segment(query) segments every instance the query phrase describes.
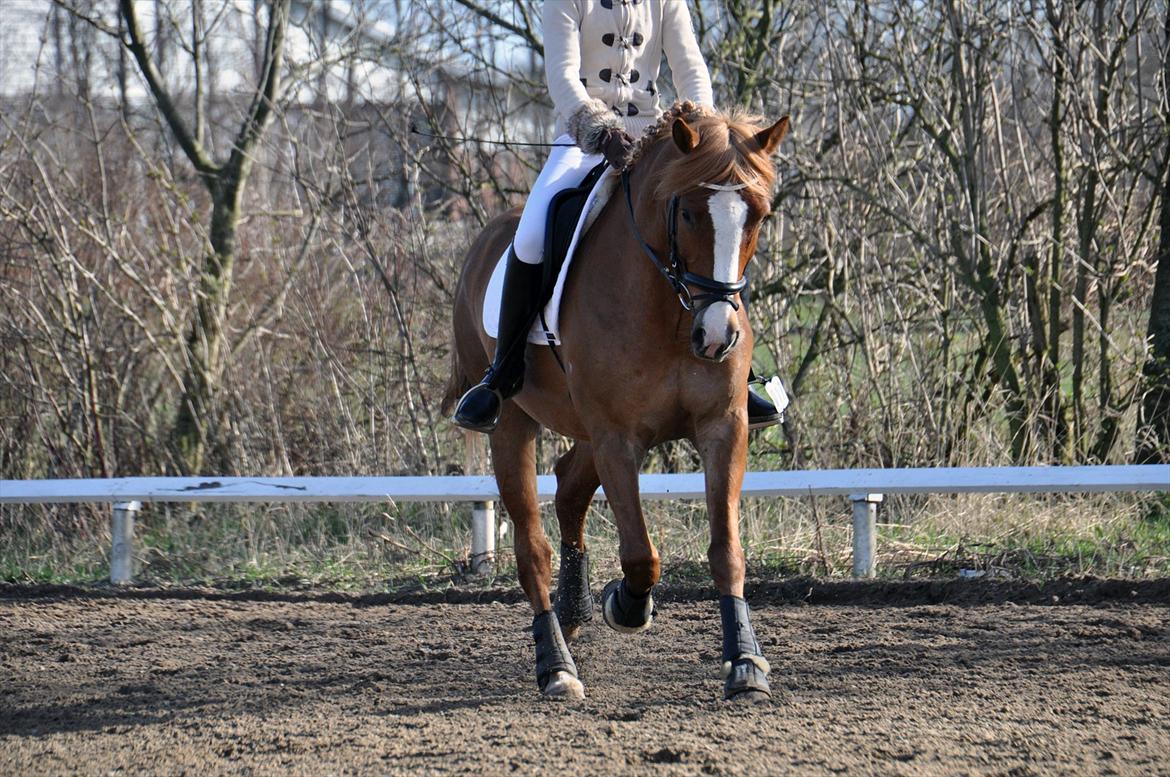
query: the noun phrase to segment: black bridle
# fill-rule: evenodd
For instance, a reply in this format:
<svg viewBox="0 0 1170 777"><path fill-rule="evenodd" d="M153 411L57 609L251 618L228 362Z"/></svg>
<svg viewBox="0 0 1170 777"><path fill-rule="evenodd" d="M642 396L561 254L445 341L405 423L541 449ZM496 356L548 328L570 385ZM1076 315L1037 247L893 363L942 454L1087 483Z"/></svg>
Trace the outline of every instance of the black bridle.
<svg viewBox="0 0 1170 777"><path fill-rule="evenodd" d="M637 226L630 183L630 169L622 170L621 177L632 230L645 253L674 290L683 308L691 312L699 311L717 302L726 302L738 311L739 305L733 298L747 285L745 276L734 282L724 282L688 271L678 250L677 235L677 215L679 204L679 194L672 195L667 207L668 263L663 263L654 250L643 237ZM728 186L704 183L699 185L718 190L732 190L744 187L740 185ZM700 289L699 293L691 292L691 286Z"/></svg>

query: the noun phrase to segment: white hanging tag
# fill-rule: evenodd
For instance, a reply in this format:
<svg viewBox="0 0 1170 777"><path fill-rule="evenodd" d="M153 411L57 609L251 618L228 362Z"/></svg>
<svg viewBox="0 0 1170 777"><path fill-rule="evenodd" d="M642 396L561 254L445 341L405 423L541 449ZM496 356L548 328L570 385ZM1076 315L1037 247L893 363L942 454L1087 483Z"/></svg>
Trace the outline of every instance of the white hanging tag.
<svg viewBox="0 0 1170 777"><path fill-rule="evenodd" d="M774 376L764 383L764 389L778 412L782 415L790 403L790 398L779 376Z"/></svg>

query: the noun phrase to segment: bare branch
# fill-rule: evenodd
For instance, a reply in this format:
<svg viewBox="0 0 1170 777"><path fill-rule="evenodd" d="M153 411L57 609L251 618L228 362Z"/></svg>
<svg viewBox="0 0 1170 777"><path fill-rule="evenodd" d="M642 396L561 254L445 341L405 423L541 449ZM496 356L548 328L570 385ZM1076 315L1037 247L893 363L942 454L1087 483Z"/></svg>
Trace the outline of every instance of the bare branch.
<svg viewBox="0 0 1170 777"><path fill-rule="evenodd" d="M132 52L164 118L179 144L194 167L205 179L214 180L222 170L211 158L203 146L191 132L179 111L156 66L146 46L142 36L134 0L120 0L120 9L126 24L127 39L122 43Z"/></svg>

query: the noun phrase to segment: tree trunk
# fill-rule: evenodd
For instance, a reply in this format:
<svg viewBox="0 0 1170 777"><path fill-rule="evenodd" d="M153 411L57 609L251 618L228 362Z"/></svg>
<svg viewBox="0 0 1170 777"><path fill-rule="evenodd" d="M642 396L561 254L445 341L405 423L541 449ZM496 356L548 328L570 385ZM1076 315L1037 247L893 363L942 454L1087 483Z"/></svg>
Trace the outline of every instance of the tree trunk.
<svg viewBox="0 0 1170 777"><path fill-rule="evenodd" d="M214 202L210 238L212 250L206 259L200 277L195 314L185 346L186 365L180 403L176 415L173 431L173 442L180 461L189 473L196 473L203 468L209 445L215 447L222 438L215 395L226 364L225 357L228 347L225 336L224 325L231 288L235 257L235 235L240 215L238 197L227 201L219 199Z"/></svg>
<svg viewBox="0 0 1170 777"><path fill-rule="evenodd" d="M1064 261L1064 220L1067 197L1065 160L1062 134L1068 55L1065 34L1065 16L1073 11L1066 8L1059 14L1051 1L1047 5L1047 14L1053 38L1053 90L1049 120L1050 141L1054 168L1054 191L1052 204L1047 309L1047 341L1040 359L1041 383L1040 405L1042 409L1038 425L1052 462L1059 463L1065 459L1068 432L1065 424L1060 382L1061 355L1060 351L1061 313L1063 298L1062 272ZM1083 334L1079 339L1074 331L1073 363L1075 375L1074 394L1079 391L1082 370ZM1073 318L1074 330L1079 326L1083 329L1083 316L1074 305ZM1078 273L1083 273L1082 264L1078 268ZM1078 406L1074 397L1074 412ZM1078 275L1079 282L1084 275Z"/></svg>
<svg viewBox="0 0 1170 777"><path fill-rule="evenodd" d="M1143 368L1144 384L1135 437L1135 460L1139 463L1159 463L1170 462L1170 114L1163 114L1164 138L1159 245L1156 259L1155 280L1151 301L1147 332L1147 360ZM1166 55L1163 64L1163 89L1170 88L1170 55ZM1164 41L1170 44L1170 8L1164 19Z"/></svg>
<svg viewBox="0 0 1170 777"><path fill-rule="evenodd" d="M1170 463L1170 163L1164 162L1163 182L1161 194L1159 247L1156 259L1155 282L1151 301L1147 335L1147 360L1143 368L1144 386L1136 433L1136 463Z"/></svg>

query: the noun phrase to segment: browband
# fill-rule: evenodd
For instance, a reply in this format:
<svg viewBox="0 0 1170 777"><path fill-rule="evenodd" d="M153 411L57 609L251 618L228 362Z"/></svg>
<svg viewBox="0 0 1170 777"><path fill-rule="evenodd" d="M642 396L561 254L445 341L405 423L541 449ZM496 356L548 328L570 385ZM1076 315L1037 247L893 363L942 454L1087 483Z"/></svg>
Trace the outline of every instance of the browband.
<svg viewBox="0 0 1170 777"><path fill-rule="evenodd" d="M744 182L736 184L720 184L704 182L697 184L701 187L713 190L722 191L736 191L744 189L751 185L747 182Z"/></svg>

